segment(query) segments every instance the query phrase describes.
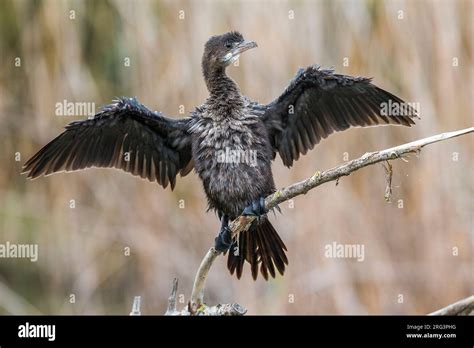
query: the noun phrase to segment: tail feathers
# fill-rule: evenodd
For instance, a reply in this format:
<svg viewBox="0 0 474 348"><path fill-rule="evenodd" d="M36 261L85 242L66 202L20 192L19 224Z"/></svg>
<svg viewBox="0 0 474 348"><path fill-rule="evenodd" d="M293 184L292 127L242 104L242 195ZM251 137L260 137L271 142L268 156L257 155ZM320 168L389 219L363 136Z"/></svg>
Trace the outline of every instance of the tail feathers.
<svg viewBox="0 0 474 348"><path fill-rule="evenodd" d="M262 276L267 280L269 273L273 279L276 275L276 270L283 276L285 269L285 265L288 265L288 260L285 253L287 249L285 245L267 218L264 218L259 221L255 220L248 231L240 233L238 243L235 240L229 251L227 266L231 274L235 272L238 279L240 279L242 274L245 261L249 262L253 279L257 280L259 265Z"/></svg>

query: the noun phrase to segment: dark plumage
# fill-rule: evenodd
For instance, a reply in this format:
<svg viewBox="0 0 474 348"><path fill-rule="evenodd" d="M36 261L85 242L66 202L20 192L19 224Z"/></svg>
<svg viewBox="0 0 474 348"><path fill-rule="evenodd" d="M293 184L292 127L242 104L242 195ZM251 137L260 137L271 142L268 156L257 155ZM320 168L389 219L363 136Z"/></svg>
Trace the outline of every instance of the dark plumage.
<svg viewBox="0 0 474 348"><path fill-rule="evenodd" d="M250 263L253 279L257 278L259 268L264 278L275 277L277 271L283 275L288 260L285 254L286 247L269 221L261 205L261 199L276 190L270 166L277 153L289 168L298 157L335 131L341 131L353 126L363 127L388 124L412 126L416 110L406 108L412 114L401 116L382 115L382 103L404 103L401 99L373 85L370 79L334 74L333 70L324 70L316 66L300 69L283 94L268 105L263 105L242 96L236 83L226 75L226 67L236 60L241 53L257 45L253 42L245 41L240 33L232 32L210 38L205 46L202 62L202 71L210 95L204 104L196 108L188 118L176 120L151 111L132 98L122 98L105 107L94 118L69 124L64 132L55 138L25 163L24 172L31 178L63 171L72 171L92 167L115 167L158 183L164 187L174 188L177 174L184 176L194 168L203 183L210 209L216 210L222 222L221 232L216 240L216 249L226 251L229 247L228 268L240 278L245 261ZM227 223L245 210L262 216L255 220L249 231L241 234L233 241L228 240ZM226 152L241 155L225 157Z"/></svg>

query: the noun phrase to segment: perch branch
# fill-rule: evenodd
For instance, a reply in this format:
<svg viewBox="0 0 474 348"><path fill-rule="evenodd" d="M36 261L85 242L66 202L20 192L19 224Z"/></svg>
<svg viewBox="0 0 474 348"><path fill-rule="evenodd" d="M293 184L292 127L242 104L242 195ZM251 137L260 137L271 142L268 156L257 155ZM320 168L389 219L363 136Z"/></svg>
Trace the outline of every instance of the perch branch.
<svg viewBox="0 0 474 348"><path fill-rule="evenodd" d="M431 144L474 132L474 127L456 131L443 133L387 149L364 154L362 157L349 161L343 164L323 172L317 172L311 177L307 179L278 190L265 198L265 205L268 210L274 209L278 205L298 195L305 194L310 190L325 183L339 179L367 166L382 162L387 162L386 170L387 180L386 200L390 198L391 170L391 166L388 161L401 158L405 155L412 153L419 154L420 150L427 145ZM214 248L211 248L202 261L197 273L193 287L190 304L190 307L193 311L203 305L203 294L207 275L213 262L219 254ZM229 226L232 232L232 238L236 237L239 233L247 231L255 217L253 216L240 216L232 221Z"/></svg>
<svg viewBox="0 0 474 348"><path fill-rule="evenodd" d="M464 129L440 134L401 145L384 150L367 153L360 157L323 172L316 172L312 177L297 183L288 186L277 191L265 199L265 207L270 210L279 204L301 194L305 194L310 190L325 183L336 180L344 176L348 176L353 172L370 165L399 158L410 153L419 154L420 150L427 145L442 141L463 135L474 132L474 127ZM253 216L240 216L230 224L233 237L249 229L251 222L256 218Z"/></svg>
<svg viewBox="0 0 474 348"><path fill-rule="evenodd" d="M194 282L193 287L191 298L191 305L193 310L197 310L197 308L203 304L204 289L207 276L212 265L215 259L220 253L212 247L211 247L207 253L202 261L197 273L196 274Z"/></svg>

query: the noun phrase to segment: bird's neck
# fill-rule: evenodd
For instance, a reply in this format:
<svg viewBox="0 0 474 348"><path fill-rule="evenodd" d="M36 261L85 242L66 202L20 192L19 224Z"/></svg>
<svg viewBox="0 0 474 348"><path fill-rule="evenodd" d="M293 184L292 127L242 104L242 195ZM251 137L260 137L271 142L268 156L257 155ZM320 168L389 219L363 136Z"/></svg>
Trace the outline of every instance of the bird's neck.
<svg viewBox="0 0 474 348"><path fill-rule="evenodd" d="M205 78L206 84L210 94L210 100L215 101L220 103L227 102L231 104L236 107L243 107L243 103L239 88L235 82L230 77L225 74L225 69L220 69L215 71L209 72L204 76Z"/></svg>

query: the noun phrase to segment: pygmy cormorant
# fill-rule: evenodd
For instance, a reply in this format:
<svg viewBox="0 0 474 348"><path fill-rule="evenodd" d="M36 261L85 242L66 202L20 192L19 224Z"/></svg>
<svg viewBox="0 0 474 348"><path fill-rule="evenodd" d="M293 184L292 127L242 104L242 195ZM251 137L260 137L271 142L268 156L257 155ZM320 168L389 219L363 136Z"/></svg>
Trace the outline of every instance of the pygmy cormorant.
<svg viewBox="0 0 474 348"><path fill-rule="evenodd" d="M246 41L239 32L230 32L222 35L212 37L206 42L202 62L202 70L209 93L209 98L186 118L172 119L151 111L135 99L123 97L106 106L92 118L70 123L63 132L45 146L26 162L23 171L30 178L62 171L72 171L93 167L115 167L174 189L177 174L184 176L194 169L202 180L210 209L214 209L223 223L215 242L216 249L225 253L229 248L228 269L240 279L245 260L250 264L252 276L256 280L259 268L264 278L275 277L276 270L283 275L287 261L285 245L267 218L263 198L276 190L270 167L278 152L285 166L291 167L294 161L332 133L354 126L364 127L389 124L411 126L416 112L406 115L390 115L382 112L383 103L404 103L401 99L371 83L371 78L345 76L314 66L299 70L282 94L266 106L241 95L238 86L226 73L226 68L237 59L241 53L257 46L256 42ZM259 216L248 231L231 240L228 222L243 213Z"/></svg>

